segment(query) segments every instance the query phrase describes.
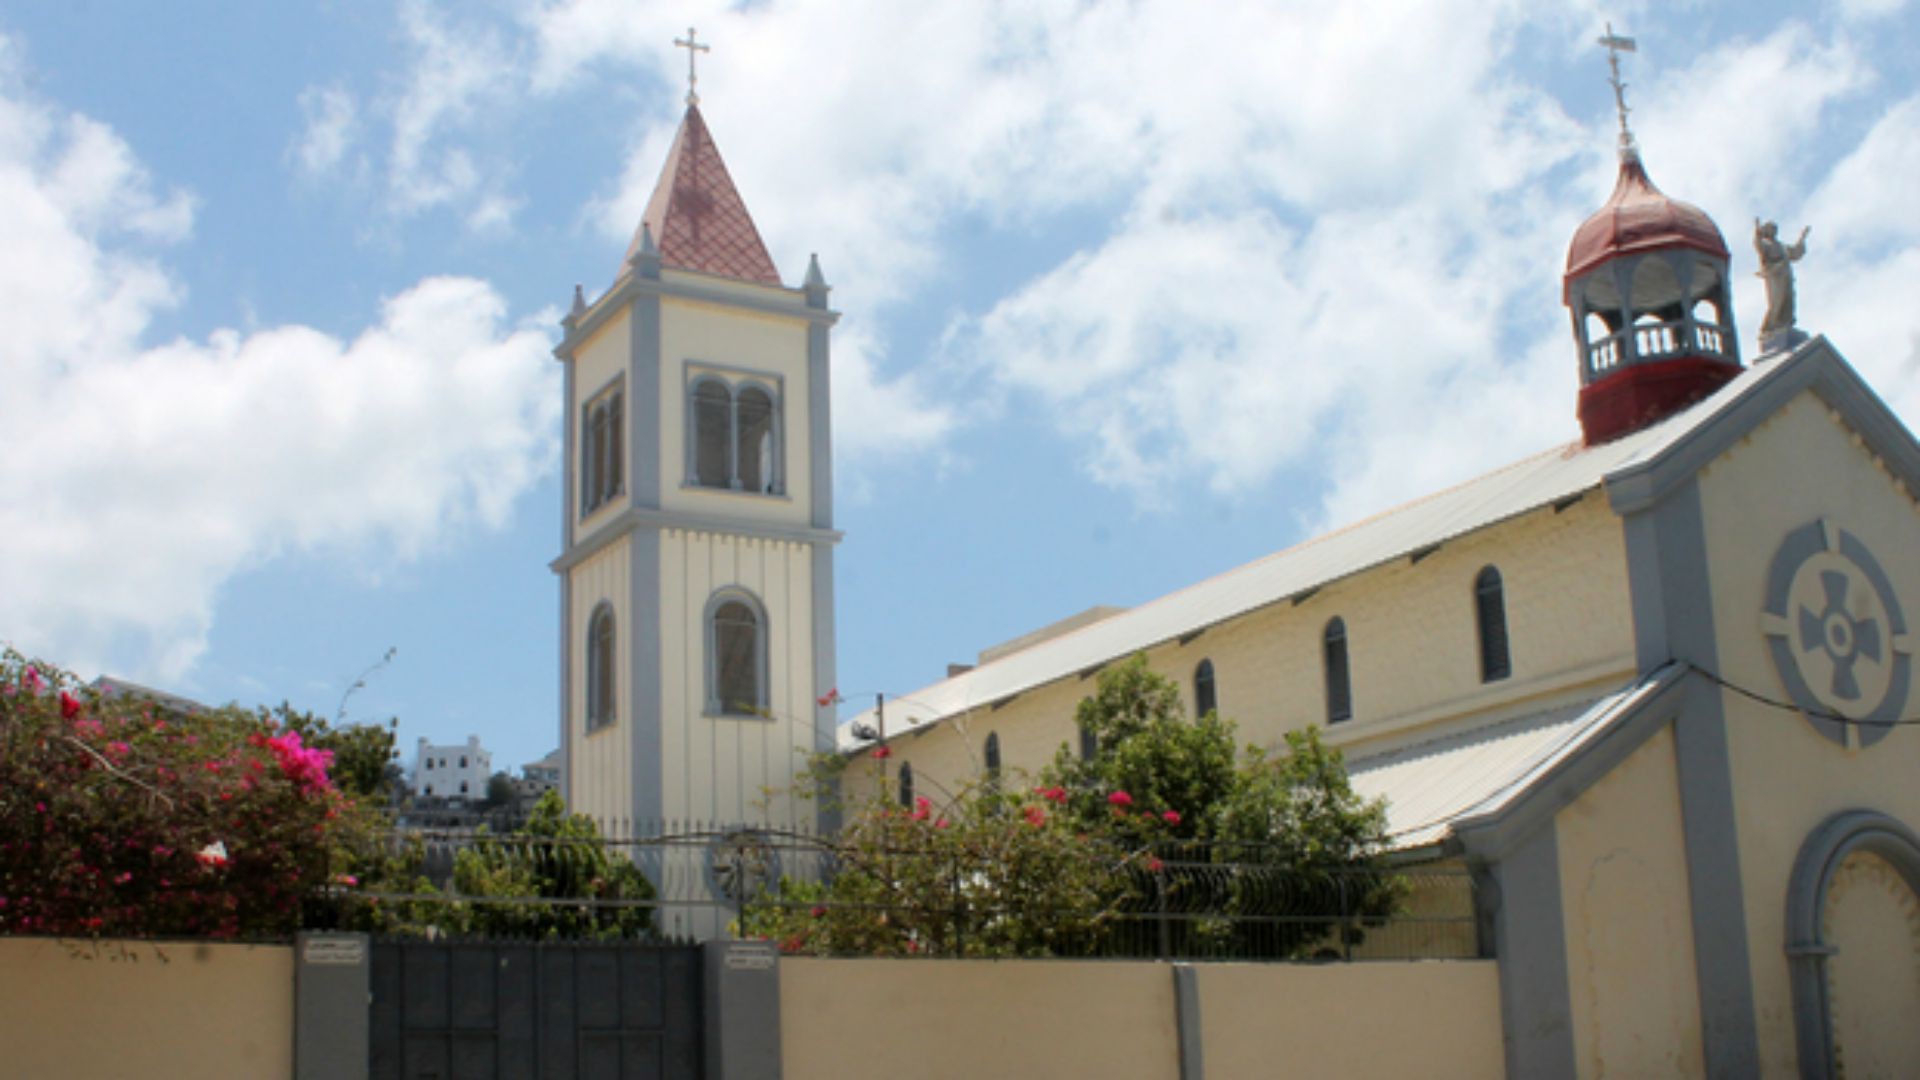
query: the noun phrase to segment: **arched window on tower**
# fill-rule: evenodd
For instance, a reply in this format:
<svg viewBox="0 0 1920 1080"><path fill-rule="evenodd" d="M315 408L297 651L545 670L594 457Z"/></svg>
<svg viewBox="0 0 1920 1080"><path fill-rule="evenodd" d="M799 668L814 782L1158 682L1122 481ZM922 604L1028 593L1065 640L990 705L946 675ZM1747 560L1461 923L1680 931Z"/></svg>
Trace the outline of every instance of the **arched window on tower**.
<svg viewBox="0 0 1920 1080"><path fill-rule="evenodd" d="M610 605L602 603L595 610L589 621L586 655L586 728L590 731L610 725L615 721L615 679L616 631L613 611Z"/></svg>
<svg viewBox="0 0 1920 1080"><path fill-rule="evenodd" d="M1482 682L1491 682L1507 678L1511 673L1511 667L1502 578L1497 569L1490 565L1479 571L1474 587L1481 662Z"/></svg>
<svg viewBox="0 0 1920 1080"><path fill-rule="evenodd" d="M612 384L597 394L583 406L581 420L579 473L581 486L580 513L583 519L623 491L622 471L623 383L617 378Z"/></svg>
<svg viewBox="0 0 1920 1080"><path fill-rule="evenodd" d="M692 395L692 408L694 424L692 481L700 487L729 488L732 469L730 454L731 434L732 396L728 386L716 379L702 379L695 384Z"/></svg>
<svg viewBox="0 0 1920 1080"><path fill-rule="evenodd" d="M1091 761L1097 756L1099 748L1098 736L1092 729L1080 726L1079 731L1078 749L1080 760L1085 761Z"/></svg>
<svg viewBox="0 0 1920 1080"><path fill-rule="evenodd" d="M1217 703L1214 668L1210 659L1203 659L1196 668L1194 678L1195 718L1200 718L1216 711Z"/></svg>
<svg viewBox="0 0 1920 1080"><path fill-rule="evenodd" d="M760 494L779 494L784 490L778 385L751 378L729 378L719 374L703 373L692 381L689 402L687 485Z"/></svg>
<svg viewBox="0 0 1920 1080"><path fill-rule="evenodd" d="M1001 771L1001 747L997 732L990 732L985 740L984 751L985 767L987 778L990 784L998 782Z"/></svg>
<svg viewBox="0 0 1920 1080"><path fill-rule="evenodd" d="M764 716L767 706L765 622L758 604L747 594L733 589L717 594L710 603L708 617L708 714L724 716Z"/></svg>
<svg viewBox="0 0 1920 1080"><path fill-rule="evenodd" d="M1327 719L1330 724L1351 719L1352 711L1347 633L1342 618L1336 617L1327 622L1323 635L1323 663L1325 676Z"/></svg>
<svg viewBox="0 0 1920 1080"><path fill-rule="evenodd" d="M898 797L901 807L912 808L915 798L913 769L910 763L902 762L899 767L898 774Z"/></svg>

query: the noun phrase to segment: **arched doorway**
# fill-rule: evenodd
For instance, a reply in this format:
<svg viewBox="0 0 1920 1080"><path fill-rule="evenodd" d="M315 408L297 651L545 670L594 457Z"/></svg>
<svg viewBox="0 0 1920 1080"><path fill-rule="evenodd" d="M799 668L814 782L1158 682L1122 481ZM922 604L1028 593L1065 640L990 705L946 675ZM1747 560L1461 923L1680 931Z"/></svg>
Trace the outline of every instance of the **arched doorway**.
<svg viewBox="0 0 1920 1080"><path fill-rule="evenodd" d="M1805 1078L1920 1075L1920 1030L1911 1021L1920 1011L1920 878L1920 838L1897 820L1873 811L1853 810L1836 815L1813 832L1800 851L1789 886L1786 949L1790 963L1800 1072Z"/></svg>

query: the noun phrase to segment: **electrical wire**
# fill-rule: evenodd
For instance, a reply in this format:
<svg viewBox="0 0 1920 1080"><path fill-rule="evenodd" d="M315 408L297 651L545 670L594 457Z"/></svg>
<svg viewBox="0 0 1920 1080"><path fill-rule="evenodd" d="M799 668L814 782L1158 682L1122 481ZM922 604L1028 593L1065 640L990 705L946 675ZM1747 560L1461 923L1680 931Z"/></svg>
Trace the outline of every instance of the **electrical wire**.
<svg viewBox="0 0 1920 1080"><path fill-rule="evenodd" d="M1762 705L1801 714L1811 719L1869 728L1890 728L1904 726L1920 726L1920 717L1914 717L1885 720L1857 719L1830 712L1804 709L1790 702L1781 701L1728 680L1714 672L1691 661L1679 661L1688 669L1722 688Z"/></svg>

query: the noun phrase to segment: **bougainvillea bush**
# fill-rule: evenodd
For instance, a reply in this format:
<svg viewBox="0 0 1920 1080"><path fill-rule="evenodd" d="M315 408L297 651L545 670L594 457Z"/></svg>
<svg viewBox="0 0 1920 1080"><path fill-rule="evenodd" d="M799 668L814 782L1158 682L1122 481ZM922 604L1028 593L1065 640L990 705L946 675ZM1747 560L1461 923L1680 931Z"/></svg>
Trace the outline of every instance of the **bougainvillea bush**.
<svg viewBox="0 0 1920 1080"><path fill-rule="evenodd" d="M329 884L346 840L361 826L361 815L329 779L330 752L314 749L268 714L231 707L191 712L170 709L141 695L104 695L67 674L9 651L0 655L0 932L53 935L258 937L286 935L298 927L302 900Z"/></svg>

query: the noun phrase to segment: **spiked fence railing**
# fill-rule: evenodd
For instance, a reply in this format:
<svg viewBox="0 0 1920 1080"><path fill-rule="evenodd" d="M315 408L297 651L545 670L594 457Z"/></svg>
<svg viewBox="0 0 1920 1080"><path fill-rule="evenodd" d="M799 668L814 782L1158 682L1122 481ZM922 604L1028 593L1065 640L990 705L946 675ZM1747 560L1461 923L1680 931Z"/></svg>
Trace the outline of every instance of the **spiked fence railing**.
<svg viewBox="0 0 1920 1080"><path fill-rule="evenodd" d="M788 951L833 955L865 951L829 934L806 935L808 920L911 927L900 955L954 956L1029 955L1187 959L1351 960L1478 957L1491 954L1476 918L1475 882L1463 869L1369 865L1303 869L1265 860L1268 853L1241 843L1229 849L1194 843L1162 846L1127 871L1097 912L1059 933L1015 938L1011 928L1047 920L1032 898L991 894L967 886L985 875L949 852L889 850L888 860L941 860L934 873L912 876L949 882L951 887L853 902L834 899L828 885L851 854L830 838L808 832L667 822L653 827L611 829L605 840L494 834L470 830L398 832L380 838L379 856L406 871L337 887L315 901L321 919L350 925L385 905L378 929L485 936L705 938L753 934L771 924L784 927L776 942ZM645 888L611 888L608 883L638 871ZM478 879L489 887L483 892L462 891Z"/></svg>

